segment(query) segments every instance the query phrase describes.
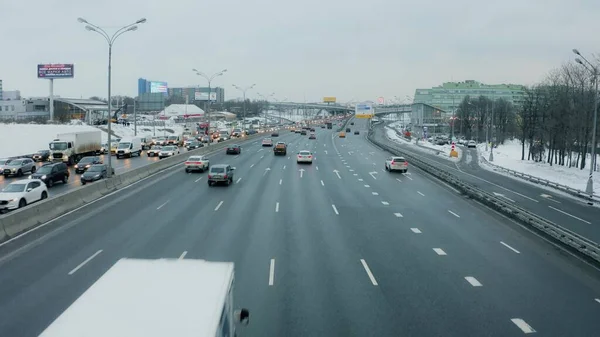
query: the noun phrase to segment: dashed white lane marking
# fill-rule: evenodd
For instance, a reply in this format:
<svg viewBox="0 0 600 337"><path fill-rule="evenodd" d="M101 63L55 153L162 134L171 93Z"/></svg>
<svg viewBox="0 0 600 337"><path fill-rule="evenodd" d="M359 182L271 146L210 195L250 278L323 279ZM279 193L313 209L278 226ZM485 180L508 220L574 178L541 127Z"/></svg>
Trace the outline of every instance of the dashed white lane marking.
<svg viewBox="0 0 600 337"><path fill-rule="evenodd" d="M325 186L323 180L320 181L322 186Z"/></svg>
<svg viewBox="0 0 600 337"><path fill-rule="evenodd" d="M261 156L261 159L265 157L263 156L265 155Z"/></svg>
<svg viewBox="0 0 600 337"><path fill-rule="evenodd" d="M288 161L291 157L289 156L287 157Z"/></svg>
<svg viewBox="0 0 600 337"><path fill-rule="evenodd" d="M370 186L371 185L365 184L364 187L369 188Z"/></svg>
<svg viewBox="0 0 600 337"><path fill-rule="evenodd" d="M591 222L589 222L573 215L556 208L551 206L547 206L550 208L554 210L564 214L578 220L588 224L591 224Z"/></svg>
<svg viewBox="0 0 600 337"><path fill-rule="evenodd" d="M275 259L271 259L270 261L269 276L269 286L273 286L274 285L274 281L275 263Z"/></svg>
<svg viewBox="0 0 600 337"><path fill-rule="evenodd" d="M316 166L316 170L319 170L318 166Z"/></svg>
<svg viewBox="0 0 600 337"><path fill-rule="evenodd" d="M382 172L386 172L385 169L381 169Z"/></svg>
<svg viewBox="0 0 600 337"><path fill-rule="evenodd" d="M440 248L433 248L434 251L439 255L443 256L447 255L445 251Z"/></svg>
<svg viewBox="0 0 600 337"><path fill-rule="evenodd" d="M362 182L364 180L361 178L359 178L358 181Z"/></svg>
<svg viewBox="0 0 600 337"><path fill-rule="evenodd" d="M514 248L507 244L501 241L500 243L509 249L518 254L520 254L520 252Z"/></svg>
<svg viewBox="0 0 600 337"><path fill-rule="evenodd" d="M275 208L275 212L279 212L279 202L276 202Z"/></svg>
<svg viewBox="0 0 600 337"><path fill-rule="evenodd" d="M353 176L358 176L358 174L356 173L354 173Z"/></svg>
<svg viewBox="0 0 600 337"><path fill-rule="evenodd" d="M349 169L349 172L354 172L354 170L353 169Z"/></svg>
<svg viewBox="0 0 600 337"><path fill-rule="evenodd" d="M251 164L250 167L250 168L254 167L255 164Z"/></svg>
<svg viewBox="0 0 600 337"><path fill-rule="evenodd" d="M411 232L412 231L417 234L421 234L422 232L417 228L411 228Z"/></svg>
<svg viewBox="0 0 600 337"><path fill-rule="evenodd" d="M514 318L510 320L518 327L518 328L522 330L525 334L534 333L536 332L533 328L522 319L518 318Z"/></svg>
<svg viewBox="0 0 600 337"><path fill-rule="evenodd" d="M377 286L378 284L376 280L369 267L364 259L360 259L360 261L363 266L363 267L368 275L368 276L370 280L374 286Z"/></svg>
<svg viewBox="0 0 600 337"><path fill-rule="evenodd" d="M418 194L424 197L425 196L422 192L418 191L417 192Z"/></svg>
<svg viewBox="0 0 600 337"><path fill-rule="evenodd" d="M158 210L159 210L163 207L168 204L170 200L167 200L167 201L156 208Z"/></svg>
<svg viewBox="0 0 600 337"><path fill-rule="evenodd" d="M222 206L223 202L224 201L220 201L219 203L214 210L214 211L218 211L221 206Z"/></svg>
<svg viewBox="0 0 600 337"><path fill-rule="evenodd" d="M390 204L386 201L381 201L382 204L387 206L388 205Z"/></svg>
<svg viewBox="0 0 600 337"><path fill-rule="evenodd" d="M199 182L202 178L201 176L200 178L199 178L194 181L195 183Z"/></svg>
<svg viewBox="0 0 600 337"><path fill-rule="evenodd" d="M188 252L186 251L184 251L179 257L180 260L184 259Z"/></svg>
<svg viewBox="0 0 600 337"><path fill-rule="evenodd" d="M397 181L401 183L403 182L398 178L396 178Z"/></svg>
<svg viewBox="0 0 600 337"><path fill-rule="evenodd" d="M448 212L457 217L460 218L460 216L459 215L455 213L450 210L448 210Z"/></svg>
<svg viewBox="0 0 600 337"><path fill-rule="evenodd" d="M102 250L98 250L98 251L89 257L81 263L68 273L68 275L71 275L78 271L81 268L102 252Z"/></svg>
<svg viewBox="0 0 600 337"><path fill-rule="evenodd" d="M284 171L286 169L286 165L284 165L283 168Z"/></svg>
<svg viewBox="0 0 600 337"><path fill-rule="evenodd" d="M279 180L279 185L282 185L282 179Z"/></svg>
<svg viewBox="0 0 600 337"><path fill-rule="evenodd" d="M400 213L395 213L393 214L397 217L402 217L404 216Z"/></svg>
<svg viewBox="0 0 600 337"><path fill-rule="evenodd" d="M380 195L376 192L372 192L372 195Z"/></svg>
<svg viewBox="0 0 600 337"><path fill-rule="evenodd" d="M404 176L412 181L413 180L410 176L406 176L406 175Z"/></svg>
<svg viewBox="0 0 600 337"><path fill-rule="evenodd" d="M465 279L466 280L474 287L481 287L482 285L477 279L471 276L466 276Z"/></svg>
<svg viewBox="0 0 600 337"><path fill-rule="evenodd" d="M339 216L339 213L335 205L333 203L332 206L333 209L337 216L338 214Z"/></svg>
<svg viewBox="0 0 600 337"><path fill-rule="evenodd" d="M237 184L238 183L243 179L241 177L237 179L235 183Z"/></svg>
<svg viewBox="0 0 600 337"><path fill-rule="evenodd" d="M595 298L595 301L599 303L600 303L600 298Z"/></svg>

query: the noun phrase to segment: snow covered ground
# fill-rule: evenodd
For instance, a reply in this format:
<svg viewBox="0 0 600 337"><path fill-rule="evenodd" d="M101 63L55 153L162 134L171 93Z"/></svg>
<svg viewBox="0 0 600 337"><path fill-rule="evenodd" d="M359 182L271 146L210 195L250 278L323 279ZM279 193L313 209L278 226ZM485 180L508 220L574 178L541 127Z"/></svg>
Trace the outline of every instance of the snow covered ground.
<svg viewBox="0 0 600 337"><path fill-rule="evenodd" d="M398 143L406 144L411 145L413 150L429 153L431 154L436 152L422 148L425 147L440 151L436 154L440 157L453 162L459 162L463 154L461 148L457 146L455 148L458 153L458 158L450 157L451 145L438 145L432 144L424 140L420 140L418 146L416 143L416 139L414 138L410 141L409 141L402 137L398 136L395 129L388 126L386 129L386 134L387 138ZM389 126L397 126L398 124L394 123Z"/></svg>
<svg viewBox="0 0 600 337"><path fill-rule="evenodd" d="M526 160L521 161L521 145L519 140L514 140L498 146L494 151L493 158L494 156L493 164L505 168L531 175L536 177L572 187L573 188L585 191L589 172L589 167L583 170L577 168L557 165L550 166L547 162L537 162ZM594 174L594 192L600 195L600 171ZM485 144L478 144L478 151L485 159L489 159L489 149L485 152ZM481 167L493 171L493 167L486 165L486 160L480 160ZM525 149L526 157L528 152L527 145Z"/></svg>

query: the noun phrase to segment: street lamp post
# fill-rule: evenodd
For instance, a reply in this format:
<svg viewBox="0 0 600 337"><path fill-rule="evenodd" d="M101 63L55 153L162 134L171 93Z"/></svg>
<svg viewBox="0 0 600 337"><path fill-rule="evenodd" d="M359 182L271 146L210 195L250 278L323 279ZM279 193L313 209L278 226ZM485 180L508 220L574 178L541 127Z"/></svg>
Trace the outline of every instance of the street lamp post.
<svg viewBox="0 0 600 337"><path fill-rule="evenodd" d="M131 24L122 27L111 35L110 35L103 29L98 26L93 24L82 18L77 18L78 22L86 25L85 29L89 31L97 33L104 37L108 45L108 111L107 121L108 137L108 145L109 149L107 177L110 178L112 175L112 166L110 150L112 137L111 136L112 101L111 92L111 78L112 48L115 41L118 37L127 32L137 30L139 26L138 25L147 22L146 18L142 18Z"/></svg>
<svg viewBox="0 0 600 337"><path fill-rule="evenodd" d="M265 96L265 95L258 93L257 94L257 95L264 99L267 103L267 109L264 114L265 114L265 130L267 126L267 114L269 107L269 98L270 98L274 97L275 93L271 93L271 94Z"/></svg>
<svg viewBox="0 0 600 337"><path fill-rule="evenodd" d="M282 112L280 108L279 111L279 126L281 127L283 123L282 116ZM277 102L275 103L282 103L286 101L287 101L287 97L286 97L282 100L273 99Z"/></svg>
<svg viewBox="0 0 600 337"><path fill-rule="evenodd" d="M598 68L589 62L577 49L573 49L572 51L579 56L575 61L587 69L592 74L595 87L594 91L593 126L592 136L591 157L591 161L589 174L586 186L586 191L590 196L590 200L589 204L591 204L593 193L593 173L595 165L596 136L597 126L598 102L598 88L599 72ZM583 59L585 63L581 60Z"/></svg>
<svg viewBox="0 0 600 337"><path fill-rule="evenodd" d="M245 87L241 87L234 84L232 84L233 87L243 92L243 114L242 131L245 135L245 128L246 108L246 94L247 90L249 90L255 87L256 84L252 84L251 86Z"/></svg>
<svg viewBox="0 0 600 337"><path fill-rule="evenodd" d="M211 83L213 79L219 76L222 76L226 71L227 73L227 69L223 69L222 71L216 73L211 76L209 76L195 69L192 69L192 71L196 72L197 75L202 77L206 79L208 82L208 90L209 88L207 104L205 105L206 110L205 112L208 116L208 129L209 141L207 144L209 147L212 141L212 135L210 135L210 121L211 117L210 112L210 107L211 99L210 101L211 91Z"/></svg>

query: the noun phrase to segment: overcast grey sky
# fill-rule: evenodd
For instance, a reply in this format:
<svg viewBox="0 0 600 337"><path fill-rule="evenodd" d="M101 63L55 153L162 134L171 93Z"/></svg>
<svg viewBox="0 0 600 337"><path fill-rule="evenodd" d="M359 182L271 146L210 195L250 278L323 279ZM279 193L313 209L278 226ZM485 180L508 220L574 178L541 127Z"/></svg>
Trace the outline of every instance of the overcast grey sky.
<svg viewBox="0 0 600 337"><path fill-rule="evenodd" d="M413 96L415 88L436 86L446 81L472 79L488 83L534 83L543 78L548 71L575 57L570 50L578 47L586 56L600 51L597 19L600 12L600 0L508 0L496 1L456 0L452 1L432 0L302 0L222 0L218 1L178 0L5 0L0 3L0 25L2 32L0 74L5 90L19 89L24 96L48 95L48 82L36 79L36 63L75 63L75 79L55 80L55 94L65 97L106 96L107 44L98 34L86 31L76 18L81 17L111 32L144 16L148 20L138 31L125 33L116 41L113 51L113 94L137 95L137 78L167 81L169 86L206 85L205 81L191 72L192 67L211 74L227 67L226 75L214 81L213 85L225 87L227 99L241 96L230 85L258 85L248 96L255 99L255 92L266 94L274 92L279 99L316 101L325 96L337 96L339 101Z"/></svg>

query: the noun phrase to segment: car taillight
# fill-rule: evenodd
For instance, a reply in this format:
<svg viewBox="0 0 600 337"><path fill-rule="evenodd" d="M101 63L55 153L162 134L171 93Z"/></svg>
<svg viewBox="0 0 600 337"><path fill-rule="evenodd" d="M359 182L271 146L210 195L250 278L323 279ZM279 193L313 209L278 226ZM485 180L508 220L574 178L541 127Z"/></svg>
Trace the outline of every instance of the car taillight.
<svg viewBox="0 0 600 337"><path fill-rule="evenodd" d="M310 156L309 154L308 158L312 158L311 154Z"/></svg>
<svg viewBox="0 0 600 337"><path fill-rule="evenodd" d="M213 178L212 177L209 173L208 178L209 179Z"/></svg>
<svg viewBox="0 0 600 337"><path fill-rule="evenodd" d="M394 165L396 163L393 161L391 161L390 165Z"/></svg>
<svg viewBox="0 0 600 337"><path fill-rule="evenodd" d="M408 162L406 162L405 161L404 166L408 166Z"/></svg>
<svg viewBox="0 0 600 337"><path fill-rule="evenodd" d="M186 164L191 164L191 162L186 161L185 164L188 165Z"/></svg>
<svg viewBox="0 0 600 337"><path fill-rule="evenodd" d="M227 179L227 174L226 174L222 177L225 179Z"/></svg>

